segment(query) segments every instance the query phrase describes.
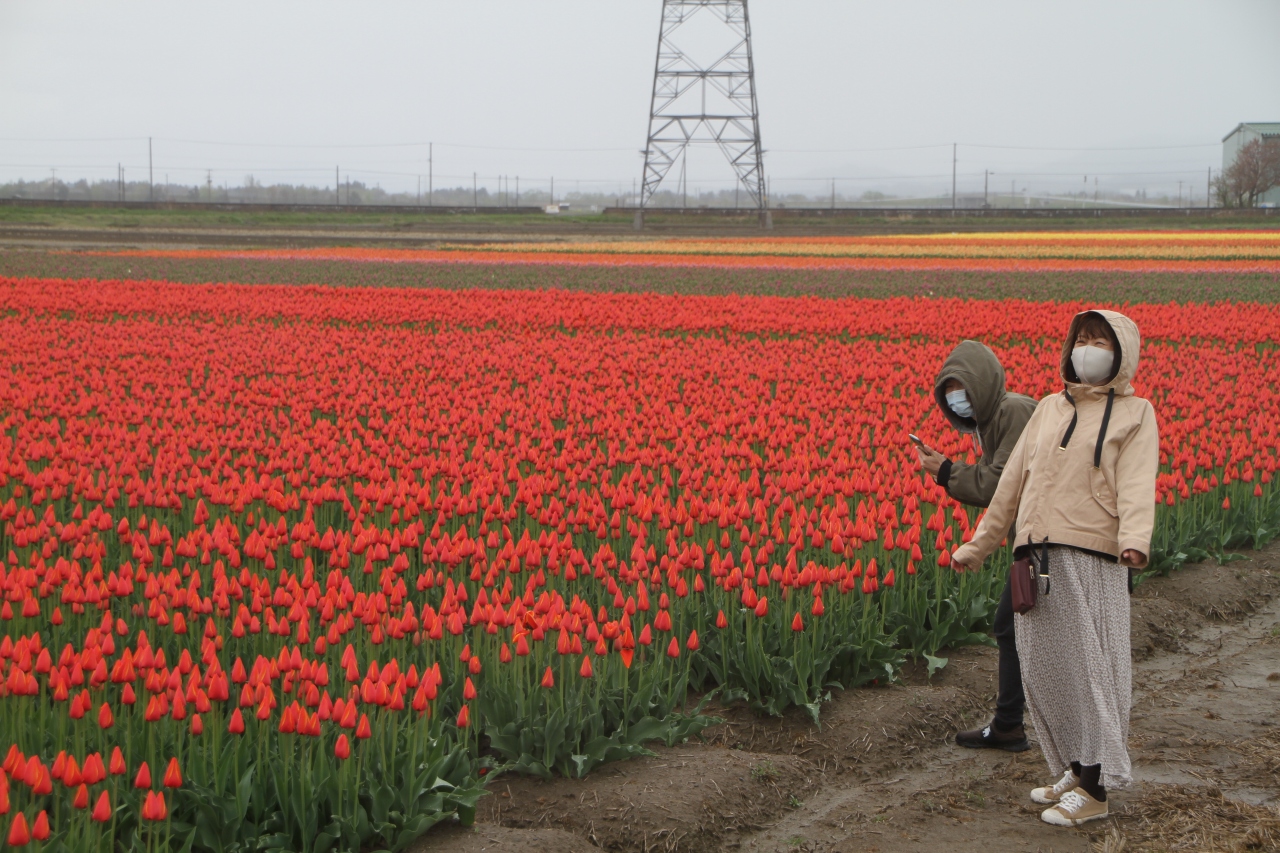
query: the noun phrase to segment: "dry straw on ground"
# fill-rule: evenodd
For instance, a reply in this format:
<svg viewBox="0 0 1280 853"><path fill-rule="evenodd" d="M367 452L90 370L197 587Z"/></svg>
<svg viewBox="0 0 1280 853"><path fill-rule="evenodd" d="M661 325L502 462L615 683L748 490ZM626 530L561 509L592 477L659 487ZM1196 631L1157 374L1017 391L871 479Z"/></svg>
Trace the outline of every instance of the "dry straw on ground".
<svg viewBox="0 0 1280 853"><path fill-rule="evenodd" d="M1280 810L1272 807L1253 805L1225 798L1220 789L1177 785L1159 785L1125 808L1128 816L1120 829L1114 826L1093 845L1096 853L1143 853L1147 851L1223 851L1227 853L1280 850Z"/></svg>

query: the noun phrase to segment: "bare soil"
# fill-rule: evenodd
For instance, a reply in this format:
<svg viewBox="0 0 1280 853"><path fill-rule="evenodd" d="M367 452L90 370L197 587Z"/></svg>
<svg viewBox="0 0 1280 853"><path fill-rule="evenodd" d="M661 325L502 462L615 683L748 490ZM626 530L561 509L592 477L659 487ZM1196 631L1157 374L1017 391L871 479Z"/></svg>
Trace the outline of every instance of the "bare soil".
<svg viewBox="0 0 1280 853"><path fill-rule="evenodd" d="M1206 563L1142 584L1134 594L1132 612L1135 690L1130 746L1137 785L1111 796L1112 818L1075 830L1044 825L1026 792L1053 779L1037 748L1017 754L955 748L955 730L987 719L995 697L996 649L972 646L951 652L948 665L929 681L922 668L909 668L895 684L844 691L824 705L820 727L799 712L769 719L736 706L715 711L725 722L706 731L703 742L656 750L658 756L604 767L584 780L503 777L493 782L472 829L437 826L414 851L654 851L807 851L814 853L929 851L1049 851L1280 850L1280 544L1227 564Z"/></svg>

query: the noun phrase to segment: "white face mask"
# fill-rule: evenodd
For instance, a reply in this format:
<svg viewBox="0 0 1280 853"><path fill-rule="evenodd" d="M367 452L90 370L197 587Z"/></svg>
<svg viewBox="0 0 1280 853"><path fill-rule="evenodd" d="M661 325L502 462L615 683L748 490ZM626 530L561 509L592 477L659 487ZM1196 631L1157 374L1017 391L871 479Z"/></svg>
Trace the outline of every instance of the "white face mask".
<svg viewBox="0 0 1280 853"><path fill-rule="evenodd" d="M946 394L945 398L948 405L955 414L963 418L972 418L973 414L972 407L964 390L956 390Z"/></svg>
<svg viewBox="0 0 1280 853"><path fill-rule="evenodd" d="M1090 345L1076 347L1072 352L1071 361L1076 374L1082 383L1095 386L1105 384L1110 378L1115 356L1113 351Z"/></svg>

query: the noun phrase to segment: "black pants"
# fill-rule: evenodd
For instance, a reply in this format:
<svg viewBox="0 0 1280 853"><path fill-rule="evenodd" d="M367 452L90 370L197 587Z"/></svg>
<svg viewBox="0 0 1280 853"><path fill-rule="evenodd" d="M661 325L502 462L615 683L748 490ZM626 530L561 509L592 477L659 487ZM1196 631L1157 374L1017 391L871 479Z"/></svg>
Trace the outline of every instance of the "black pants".
<svg viewBox="0 0 1280 853"><path fill-rule="evenodd" d="M994 720L998 727L1006 730L1023 724L1025 699L1015 638L1010 575L1006 582L995 615L993 631L999 649L997 706Z"/></svg>

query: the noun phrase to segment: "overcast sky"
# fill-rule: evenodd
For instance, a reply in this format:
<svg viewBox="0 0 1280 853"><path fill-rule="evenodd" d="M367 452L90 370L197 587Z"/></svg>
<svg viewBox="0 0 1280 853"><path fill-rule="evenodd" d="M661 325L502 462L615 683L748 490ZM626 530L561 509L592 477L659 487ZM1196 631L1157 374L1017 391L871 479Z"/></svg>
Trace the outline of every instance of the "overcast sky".
<svg viewBox="0 0 1280 853"><path fill-rule="evenodd" d="M148 136L153 136L156 180L203 184L206 168L235 185L249 172L264 182L332 184L334 166L369 183L409 190L427 169L427 146L357 147L433 141L436 186L469 185L473 170L491 187L497 174L520 175L524 186L544 186L554 174L558 190L628 188L641 171L661 0L495 0L391 2L32 2L0 0L0 179L63 177L113 178L119 161L131 178L145 176ZM950 186L951 142L959 142L960 188L981 191L984 169L994 170L993 190L1019 185L1078 188L1087 173L1105 188L1170 187L1180 178L1203 193L1205 168L1221 166L1220 139L1240 121L1280 121L1280 3L1275 0L1074 0L1070 2L803 0L752 0L750 6L765 162L774 190L821 192L833 176L842 195L883 188L934 194ZM690 188L731 185L728 166L706 154L690 157Z"/></svg>

